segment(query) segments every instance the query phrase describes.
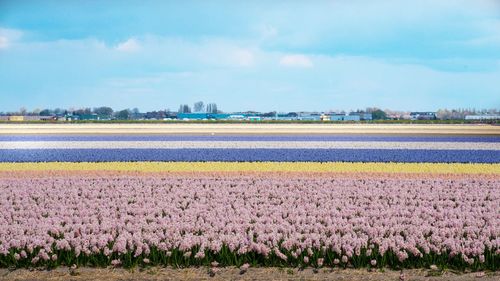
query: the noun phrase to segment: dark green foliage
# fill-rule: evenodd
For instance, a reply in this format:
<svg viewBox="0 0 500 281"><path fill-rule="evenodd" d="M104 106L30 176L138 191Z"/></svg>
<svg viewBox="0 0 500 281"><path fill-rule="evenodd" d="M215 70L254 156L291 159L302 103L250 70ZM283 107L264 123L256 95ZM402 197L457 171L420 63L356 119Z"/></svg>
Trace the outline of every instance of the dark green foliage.
<svg viewBox="0 0 500 281"><path fill-rule="evenodd" d="M341 260L342 256L332 250L322 251L317 249L313 250L313 255L309 257L310 263L303 263L308 251L304 251L296 259L292 255L292 251L281 250L287 257L286 261L278 257L272 251L267 257L253 252L241 255L236 252L230 250L227 246L223 246L219 252L215 253L209 250L205 250L205 257L199 260L193 256L199 251L197 247L193 248L189 257L184 256L185 252L173 249L168 256L167 252L152 247L148 256L143 254L135 257L133 252L122 254L113 253L109 257L101 253L89 255L81 254L77 257L74 251L64 251L53 249L53 253L59 258L55 261L40 261L34 265L30 262L38 253L40 249L35 249L27 258L16 261L14 254L21 251L11 251L6 255L0 255L0 267L5 268L11 267L20 268L39 267L54 268L62 265L67 266L75 265L79 266L102 267L110 266L112 260L121 260L121 266L126 268L150 266L172 266L176 268L194 266L208 266L216 260L221 266L240 266L247 263L254 267L264 266L269 267L318 267L317 261L319 257L324 259L323 267L334 267L373 268L370 263L374 258L377 262L376 268L389 268L393 269L414 268L428 268L432 265L436 265L439 269L474 270L472 271L486 270L497 271L500 267L500 256L491 251L484 252L485 262L480 264L476 257L474 264L468 264L459 256L450 256L449 252L439 255L432 253L419 257L410 255L405 261L400 262L395 254L387 251L382 257L375 248L368 257L364 248L359 255L351 257L348 263L333 264L335 259ZM149 259L148 263L143 262L145 258Z"/></svg>

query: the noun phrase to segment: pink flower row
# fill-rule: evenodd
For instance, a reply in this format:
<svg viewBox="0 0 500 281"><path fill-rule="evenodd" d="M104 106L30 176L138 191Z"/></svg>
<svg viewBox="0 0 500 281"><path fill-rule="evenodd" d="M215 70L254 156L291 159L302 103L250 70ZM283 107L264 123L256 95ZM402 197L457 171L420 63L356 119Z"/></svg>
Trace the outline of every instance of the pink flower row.
<svg viewBox="0 0 500 281"><path fill-rule="evenodd" d="M400 261L430 253L457 255L468 261L483 260L486 250L500 255L500 222L498 214L500 203L500 182L497 178L443 177L427 178L407 177L361 176L281 177L274 175L259 177L252 175L226 176L222 174L193 177L189 175L166 175L135 176L119 175L103 177L87 175L46 178L40 177L3 177L0 181L0 255L6 255L12 250L16 251L16 259L23 259L30 252L40 249L37 258L44 260L58 259L52 249L75 251L77 255L97 253L111 254L133 252L135 256L148 255L152 246L168 253L175 249L203 259L205 250L219 252L225 244L232 251L242 254L253 252L267 256L272 253L286 261L287 257L283 252L291 252L293 256L299 256L304 252L331 250L348 259L361 254L362 249L376 249L381 255L389 251L395 253ZM197 252L189 253L196 248Z"/></svg>

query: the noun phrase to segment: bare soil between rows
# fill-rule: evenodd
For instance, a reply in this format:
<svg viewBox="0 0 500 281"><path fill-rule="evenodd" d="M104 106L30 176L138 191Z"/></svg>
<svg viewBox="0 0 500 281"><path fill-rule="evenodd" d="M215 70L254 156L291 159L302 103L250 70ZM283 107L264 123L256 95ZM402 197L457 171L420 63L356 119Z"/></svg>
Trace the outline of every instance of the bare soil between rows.
<svg viewBox="0 0 500 281"><path fill-rule="evenodd" d="M0 269L0 280L17 280L21 281L36 280L58 281L63 280L109 280L113 281L124 280L150 281L155 280L292 280L349 280L356 281L366 280L370 281L409 280L435 280L439 281L452 280L462 281L469 280L476 280L487 281L500 280L500 272L458 272L449 270L439 271L424 269L417 269L398 271L388 269L372 271L365 269L321 269L316 271L311 268L307 268L302 270L294 268L251 268L246 272L242 273L237 267L217 268L217 273L211 274L210 269L205 267L193 268L184 268L158 267L129 269L117 268L80 268L73 270L66 267L61 267L53 270L35 269L18 269L14 270Z"/></svg>

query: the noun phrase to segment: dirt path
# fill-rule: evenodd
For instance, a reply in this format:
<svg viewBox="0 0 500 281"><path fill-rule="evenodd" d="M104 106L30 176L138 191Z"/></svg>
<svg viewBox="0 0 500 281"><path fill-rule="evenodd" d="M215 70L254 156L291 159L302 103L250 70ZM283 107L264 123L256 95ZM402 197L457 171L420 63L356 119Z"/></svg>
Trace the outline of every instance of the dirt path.
<svg viewBox="0 0 500 281"><path fill-rule="evenodd" d="M54 281L67 280L109 280L113 281L124 280L137 280L141 281L152 280L247 280L349 280L356 281L367 280L372 281L405 280L434 280L438 281L453 280L461 281L470 280L476 280L487 281L500 280L500 272L455 273L451 271L442 272L427 270L405 270L402 275L400 271L387 270L370 272L366 269L349 269L345 270L333 269L322 269L316 273L311 269L300 270L296 269L264 268L251 268L241 275L239 268L222 268L212 276L207 268L199 268L177 269L152 267L154 268L129 270L108 268L104 269L86 268L80 268L73 271L67 268L59 268L51 271L43 270L30 270L22 269L11 271L7 269L0 269L0 280L20 280L24 281L31 280L50 280Z"/></svg>

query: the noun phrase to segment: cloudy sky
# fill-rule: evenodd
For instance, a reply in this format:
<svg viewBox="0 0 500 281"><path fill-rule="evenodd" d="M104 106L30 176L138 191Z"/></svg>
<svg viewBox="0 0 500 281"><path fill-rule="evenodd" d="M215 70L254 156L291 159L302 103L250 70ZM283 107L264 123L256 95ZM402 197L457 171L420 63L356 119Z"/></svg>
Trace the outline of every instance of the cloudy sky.
<svg viewBox="0 0 500 281"><path fill-rule="evenodd" d="M31 110L35 108L111 106L116 109L138 107L142 110L170 108L176 110L181 103L192 104L199 100L216 103L225 111L249 110L272 111L356 109L370 106L406 110L434 110L445 107L500 108L500 0L442 0L398 1L392 0L268 1L49 1L0 0L0 111L18 110L22 105Z"/></svg>

